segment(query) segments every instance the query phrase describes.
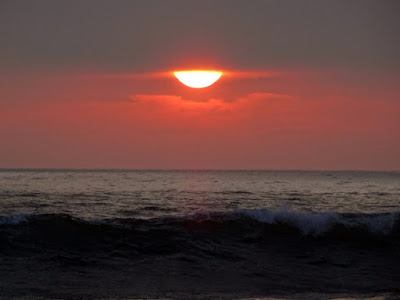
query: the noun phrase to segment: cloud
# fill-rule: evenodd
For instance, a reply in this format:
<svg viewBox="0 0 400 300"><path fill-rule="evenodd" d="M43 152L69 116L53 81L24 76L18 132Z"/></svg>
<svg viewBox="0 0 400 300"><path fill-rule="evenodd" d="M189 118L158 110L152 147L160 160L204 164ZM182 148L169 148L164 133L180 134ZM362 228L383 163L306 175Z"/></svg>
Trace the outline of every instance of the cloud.
<svg viewBox="0 0 400 300"><path fill-rule="evenodd" d="M271 107L271 103L269 101L281 100L280 106L282 102L293 98L291 96L280 94L261 92L255 92L239 97L229 102L219 98L210 98L204 101L188 99L176 95L142 94L135 95L131 97L133 103L137 104L142 110L148 110L170 112L177 111L195 114L211 113L216 114L229 114L237 112L246 112L250 113L255 110L265 107Z"/></svg>
<svg viewBox="0 0 400 300"><path fill-rule="evenodd" d="M182 105L196 105L200 107L204 107L212 104L219 103L234 105L234 102L260 101L271 99L276 99L274 100L283 99L292 99L293 97L289 95L281 94L277 93L261 92L253 92L236 98L235 101L226 101L222 99L214 98L210 98L205 101L200 101L192 99L186 99L181 96L174 95L160 94L140 94L131 96L132 102L138 102L142 101L155 102L168 103L175 104L179 103Z"/></svg>
<svg viewBox="0 0 400 300"><path fill-rule="evenodd" d="M180 70L193 70L190 68L179 68L176 70L169 70L148 72L136 73L110 73L92 74L88 74L80 75L79 78L84 80L97 79L139 79L146 80L166 78L174 76L173 73ZM221 71L223 73L223 77L238 79L258 79L263 78L274 77L283 75L288 72L280 70L233 70L217 68L215 70ZM208 68L199 68L199 70L209 70ZM214 67L209 69L214 71Z"/></svg>
<svg viewBox="0 0 400 300"><path fill-rule="evenodd" d="M104 81L94 82L87 89L75 90L73 85L60 90L60 86L51 86L55 95L64 92L68 97L57 101L48 93L45 105L40 105L32 98L35 91L33 83L30 90L25 89L26 99L30 106L24 105L12 111L0 110L0 142L4 166L63 166L67 165L94 167L104 166L117 167L235 167L239 168L276 167L301 168L305 167L370 168L376 166L380 168L399 166L398 153L400 148L398 124L399 102L378 99L365 102L364 93L358 97L349 97L344 88L340 90L341 98L332 96L331 89L321 89L321 85L308 83L300 80L274 86L268 80L260 82L258 87L248 86L244 89L232 90L223 83L214 89L196 90L182 87L162 88L146 87L143 92L133 93L138 88L130 80L124 81L125 85L103 86ZM75 96L90 95L109 96L110 101L89 96L87 101L71 101ZM116 95L125 95L126 101L112 101ZM354 158L359 159L361 154L363 158L358 165ZM166 86L170 87L174 82L168 81Z"/></svg>
<svg viewBox="0 0 400 300"><path fill-rule="evenodd" d="M259 101L271 99L278 100L280 99L281 100L293 99L293 96L288 95L284 94L275 93L263 92L254 92L238 98L237 97L237 101L241 102L250 101Z"/></svg>
<svg viewBox="0 0 400 300"><path fill-rule="evenodd" d="M194 114L211 113L217 113L226 112L231 109L231 104L227 103L220 99L215 98L211 98L206 101L199 101L182 98L184 97L173 95L158 95L144 94L140 94L131 97L136 104L143 110L151 110L154 112L158 112L163 111L166 113L178 112L182 112Z"/></svg>

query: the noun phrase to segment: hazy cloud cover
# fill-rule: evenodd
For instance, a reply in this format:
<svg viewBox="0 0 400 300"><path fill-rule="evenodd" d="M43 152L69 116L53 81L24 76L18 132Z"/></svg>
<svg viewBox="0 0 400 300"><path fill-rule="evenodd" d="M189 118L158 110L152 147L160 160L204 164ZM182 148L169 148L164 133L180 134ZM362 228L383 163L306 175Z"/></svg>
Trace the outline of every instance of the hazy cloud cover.
<svg viewBox="0 0 400 300"><path fill-rule="evenodd" d="M206 1L89 1L6 1L0 1L0 167L177 168L367 169L400 169L400 109L399 64L400 42L398 35L400 6L398 1ZM206 89L189 89L172 77L172 69L213 67L229 70L217 83Z"/></svg>
<svg viewBox="0 0 400 300"><path fill-rule="evenodd" d="M67 1L63 2L47 0L35 1L3 0L0 5L0 62L3 71L23 70L28 68L55 69L86 68L100 70L144 71L190 64L228 65L237 68L260 68L301 66L328 67L333 66L399 70L400 43L398 36L400 4L397 0L369 1L292 1L238 0L220 1L206 0L197 2L180 0L154 1L104 0Z"/></svg>

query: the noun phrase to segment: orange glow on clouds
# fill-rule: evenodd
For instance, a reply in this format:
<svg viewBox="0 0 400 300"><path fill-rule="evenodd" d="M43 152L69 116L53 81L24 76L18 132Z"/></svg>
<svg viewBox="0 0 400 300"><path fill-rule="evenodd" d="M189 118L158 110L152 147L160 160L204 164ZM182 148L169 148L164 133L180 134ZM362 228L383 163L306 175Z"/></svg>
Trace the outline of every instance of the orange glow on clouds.
<svg viewBox="0 0 400 300"><path fill-rule="evenodd" d="M256 79L276 77L284 75L290 73L287 71L267 70L240 70L220 69L218 70L198 70L176 71L170 71L172 70L150 72L136 73L120 73L86 74L80 75L79 78L87 80L96 79L123 79L146 80L153 80L157 79L170 78L173 74L176 78L176 73L202 73L200 72L209 73L215 73L216 76L219 72L222 75L217 78L217 80L222 76L233 79Z"/></svg>
<svg viewBox="0 0 400 300"><path fill-rule="evenodd" d="M222 76L222 72L218 71L195 70L191 70L193 71L178 71L174 72L175 77L182 83L187 86L193 88L204 88L209 86L213 84Z"/></svg>
<svg viewBox="0 0 400 300"><path fill-rule="evenodd" d="M400 142L399 135L400 91L394 73L371 74L314 70L276 72L262 71L246 71L219 69L223 74L223 80L205 89L183 88L173 74L173 70L148 73L99 74L82 78L83 73L3 75L0 79L3 83L0 93L0 167L152 168L237 169L400 169Z"/></svg>

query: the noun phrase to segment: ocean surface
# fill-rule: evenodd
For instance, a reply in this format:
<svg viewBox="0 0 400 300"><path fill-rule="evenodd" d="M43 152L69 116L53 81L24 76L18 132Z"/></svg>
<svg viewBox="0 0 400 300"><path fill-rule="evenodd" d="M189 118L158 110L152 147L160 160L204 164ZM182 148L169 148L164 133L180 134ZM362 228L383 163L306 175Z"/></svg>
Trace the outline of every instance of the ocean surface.
<svg viewBox="0 0 400 300"><path fill-rule="evenodd" d="M377 298L400 299L400 172L321 171L169 171L85 170L4 170L0 171L0 298L134 298L209 299L255 298L268 299L294 299Z"/></svg>

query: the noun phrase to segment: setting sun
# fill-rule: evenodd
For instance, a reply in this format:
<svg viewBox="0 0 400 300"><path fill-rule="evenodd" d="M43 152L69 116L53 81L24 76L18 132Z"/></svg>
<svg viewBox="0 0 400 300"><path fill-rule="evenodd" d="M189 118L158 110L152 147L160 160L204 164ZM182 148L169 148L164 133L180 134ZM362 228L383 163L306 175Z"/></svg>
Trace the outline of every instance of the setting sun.
<svg viewBox="0 0 400 300"><path fill-rule="evenodd" d="M193 88L202 88L207 87L213 84L222 76L222 72L218 71L205 71L203 70L199 71L193 70L195 71L180 71L174 72L175 77L182 83L187 86Z"/></svg>

